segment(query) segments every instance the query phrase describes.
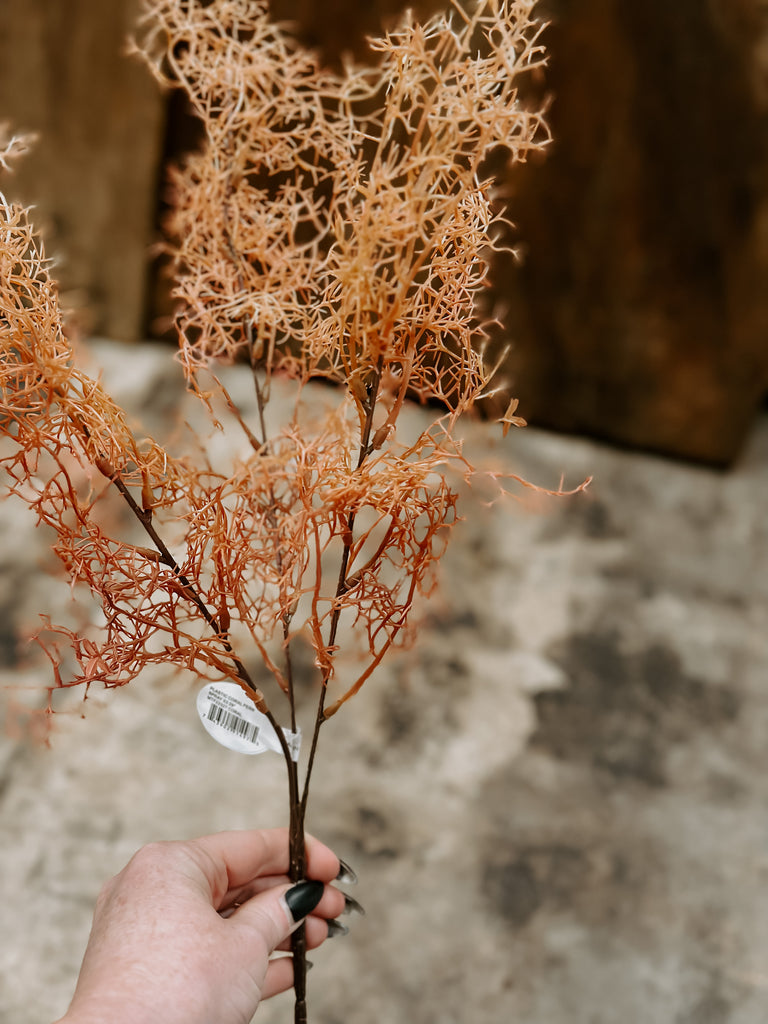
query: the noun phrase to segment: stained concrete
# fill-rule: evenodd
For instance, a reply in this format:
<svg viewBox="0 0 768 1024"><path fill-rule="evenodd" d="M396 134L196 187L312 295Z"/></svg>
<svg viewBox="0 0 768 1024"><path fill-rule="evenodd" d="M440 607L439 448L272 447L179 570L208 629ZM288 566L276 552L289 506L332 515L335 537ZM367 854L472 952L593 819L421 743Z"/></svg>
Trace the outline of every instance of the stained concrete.
<svg viewBox="0 0 768 1024"><path fill-rule="evenodd" d="M588 493L571 499L544 499L526 491L489 507L482 487L463 496L463 515L442 566L442 589L427 604L415 649L390 661L326 728L313 795L310 827L356 867L367 917L353 920L351 934L315 952L309 997L313 1024L612 1024L616 1023L763 1024L768 1014L768 630L768 421L762 420L733 472L713 472L527 429L494 443L482 424L467 430L467 453L545 485L595 476ZM269 754L250 760L214 745L196 720L193 681L156 674L119 691L99 695L59 716L50 750L8 735L0 747L0 905L0 1024L38 1024L62 1014L71 993L99 885L147 840L283 822L285 795L282 761ZM71 616L68 588L45 575L46 548L26 511L11 501L1 507L0 644L5 660L0 683L39 686L47 677L45 664L20 642L40 611ZM93 351L116 395L159 428L171 421L181 390L165 350L98 345ZM262 1006L255 1020L275 1024L293 1019L289 1000L282 997ZM231 387L246 396L248 375L234 370ZM308 709L314 691L308 674L301 696Z"/></svg>

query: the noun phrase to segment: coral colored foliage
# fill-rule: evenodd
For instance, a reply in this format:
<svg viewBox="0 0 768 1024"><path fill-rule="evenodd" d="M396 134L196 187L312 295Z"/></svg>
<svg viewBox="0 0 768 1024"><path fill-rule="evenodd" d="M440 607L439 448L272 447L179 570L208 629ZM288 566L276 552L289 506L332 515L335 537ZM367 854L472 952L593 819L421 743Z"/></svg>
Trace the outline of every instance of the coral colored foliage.
<svg viewBox="0 0 768 1024"><path fill-rule="evenodd" d="M210 465L201 454L176 459L152 440L137 441L119 407L74 363L49 265L26 211L0 197L1 430L14 446L1 460L10 487L55 534L55 550L74 582L89 587L104 609L101 626L81 633L48 624L44 636L58 686L123 685L154 661L183 667L206 679L235 679L268 706L245 664L254 649L292 702L291 646L299 634L312 645L322 691L320 719L330 716L360 687L392 645L404 639L415 594L426 590L456 511L449 466L470 472L450 434L457 418L490 388L477 305L502 216L483 173L484 161L499 146L515 161L547 139L541 119L518 102L518 76L542 63L529 0L486 0L420 25L411 19L372 45L378 63L333 73L271 21L262 0L222 0L206 5L178 0L148 0L137 47L162 81L185 89L205 130L205 144L171 172L173 203L167 242L177 270L179 357L188 380L215 420L223 408L241 425L245 454L226 467ZM213 375L217 362L249 362L260 414L248 423ZM275 374L295 381L296 413L280 430L266 431L264 414ZM319 376L340 384L334 407L320 423L303 416L299 400L305 383ZM441 404L432 427L416 439L401 438L397 420L408 396ZM95 510L110 499L126 506L143 534L141 545L113 536ZM0 140L2 167L23 148L22 140ZM512 402L502 423L521 425Z"/></svg>

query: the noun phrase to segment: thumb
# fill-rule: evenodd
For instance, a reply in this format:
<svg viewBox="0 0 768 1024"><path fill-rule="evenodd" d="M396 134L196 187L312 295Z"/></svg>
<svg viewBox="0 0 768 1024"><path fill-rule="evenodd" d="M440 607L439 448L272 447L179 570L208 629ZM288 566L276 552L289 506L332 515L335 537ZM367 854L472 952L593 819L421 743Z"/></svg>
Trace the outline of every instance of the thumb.
<svg viewBox="0 0 768 1024"><path fill-rule="evenodd" d="M270 953L275 950L319 903L326 887L322 881L304 880L289 886L283 885L270 888L253 897L237 909L233 918L256 929L261 935Z"/></svg>

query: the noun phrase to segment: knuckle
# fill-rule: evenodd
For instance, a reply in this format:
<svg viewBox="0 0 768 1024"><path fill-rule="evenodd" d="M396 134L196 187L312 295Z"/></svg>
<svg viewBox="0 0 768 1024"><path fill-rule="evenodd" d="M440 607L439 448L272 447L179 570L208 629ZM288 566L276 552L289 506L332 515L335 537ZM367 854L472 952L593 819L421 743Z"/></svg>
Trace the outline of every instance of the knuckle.
<svg viewBox="0 0 768 1024"><path fill-rule="evenodd" d="M142 846L133 856L129 862L129 867L138 868L156 864L167 859L168 849L172 844L155 841Z"/></svg>
<svg viewBox="0 0 768 1024"><path fill-rule="evenodd" d="M125 875L134 882L147 880L155 877L166 869L168 865L174 862L176 858L176 844L169 842L154 841L140 848L132 857L121 874Z"/></svg>

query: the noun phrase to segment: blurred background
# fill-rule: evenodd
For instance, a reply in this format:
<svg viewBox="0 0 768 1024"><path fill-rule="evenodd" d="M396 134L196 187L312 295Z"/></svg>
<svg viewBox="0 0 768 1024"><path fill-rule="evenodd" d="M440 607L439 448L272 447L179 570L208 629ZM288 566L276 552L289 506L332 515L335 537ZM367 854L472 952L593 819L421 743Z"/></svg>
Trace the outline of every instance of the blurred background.
<svg viewBox="0 0 768 1024"><path fill-rule="evenodd" d="M532 428L492 442L483 423L468 427L467 453L549 487L595 477L587 493L561 502L526 496L488 507L483 493L469 493L414 652L386 666L329 729L310 825L358 870L367 917L317 956L309 993L315 1024L496 1024L508 1021L530 1024L764 1024L768 991L768 637L768 418L768 4L763 0L541 0L550 65L543 79L523 83L530 103L547 102L554 140L546 151L503 182L521 260L496 262L491 303L511 348L505 372ZM71 614L69 588L47 575L51 554L25 507L0 503L0 686L9 697L8 733L0 739L0 1024L30 1024L63 1013L74 983L98 887L143 841L280 822L285 802L280 762L243 759L212 744L195 718L193 683L160 675L89 702L86 715L61 716L49 751L14 731L14 686L40 686L49 669L24 643L42 610L57 619ZM138 6L131 0L3 0L0 4L0 119L40 137L4 189L36 206L66 299L90 344L91 359L117 400L159 437L195 414L164 339L170 288L150 249L159 236L166 163L195 142L196 132L178 95L161 95L142 66L122 55ZM398 15L395 0L279 0L274 9L333 62ZM249 373L233 368L226 384L248 411ZM288 1002L260 1010L265 1024L291 1019Z"/></svg>

